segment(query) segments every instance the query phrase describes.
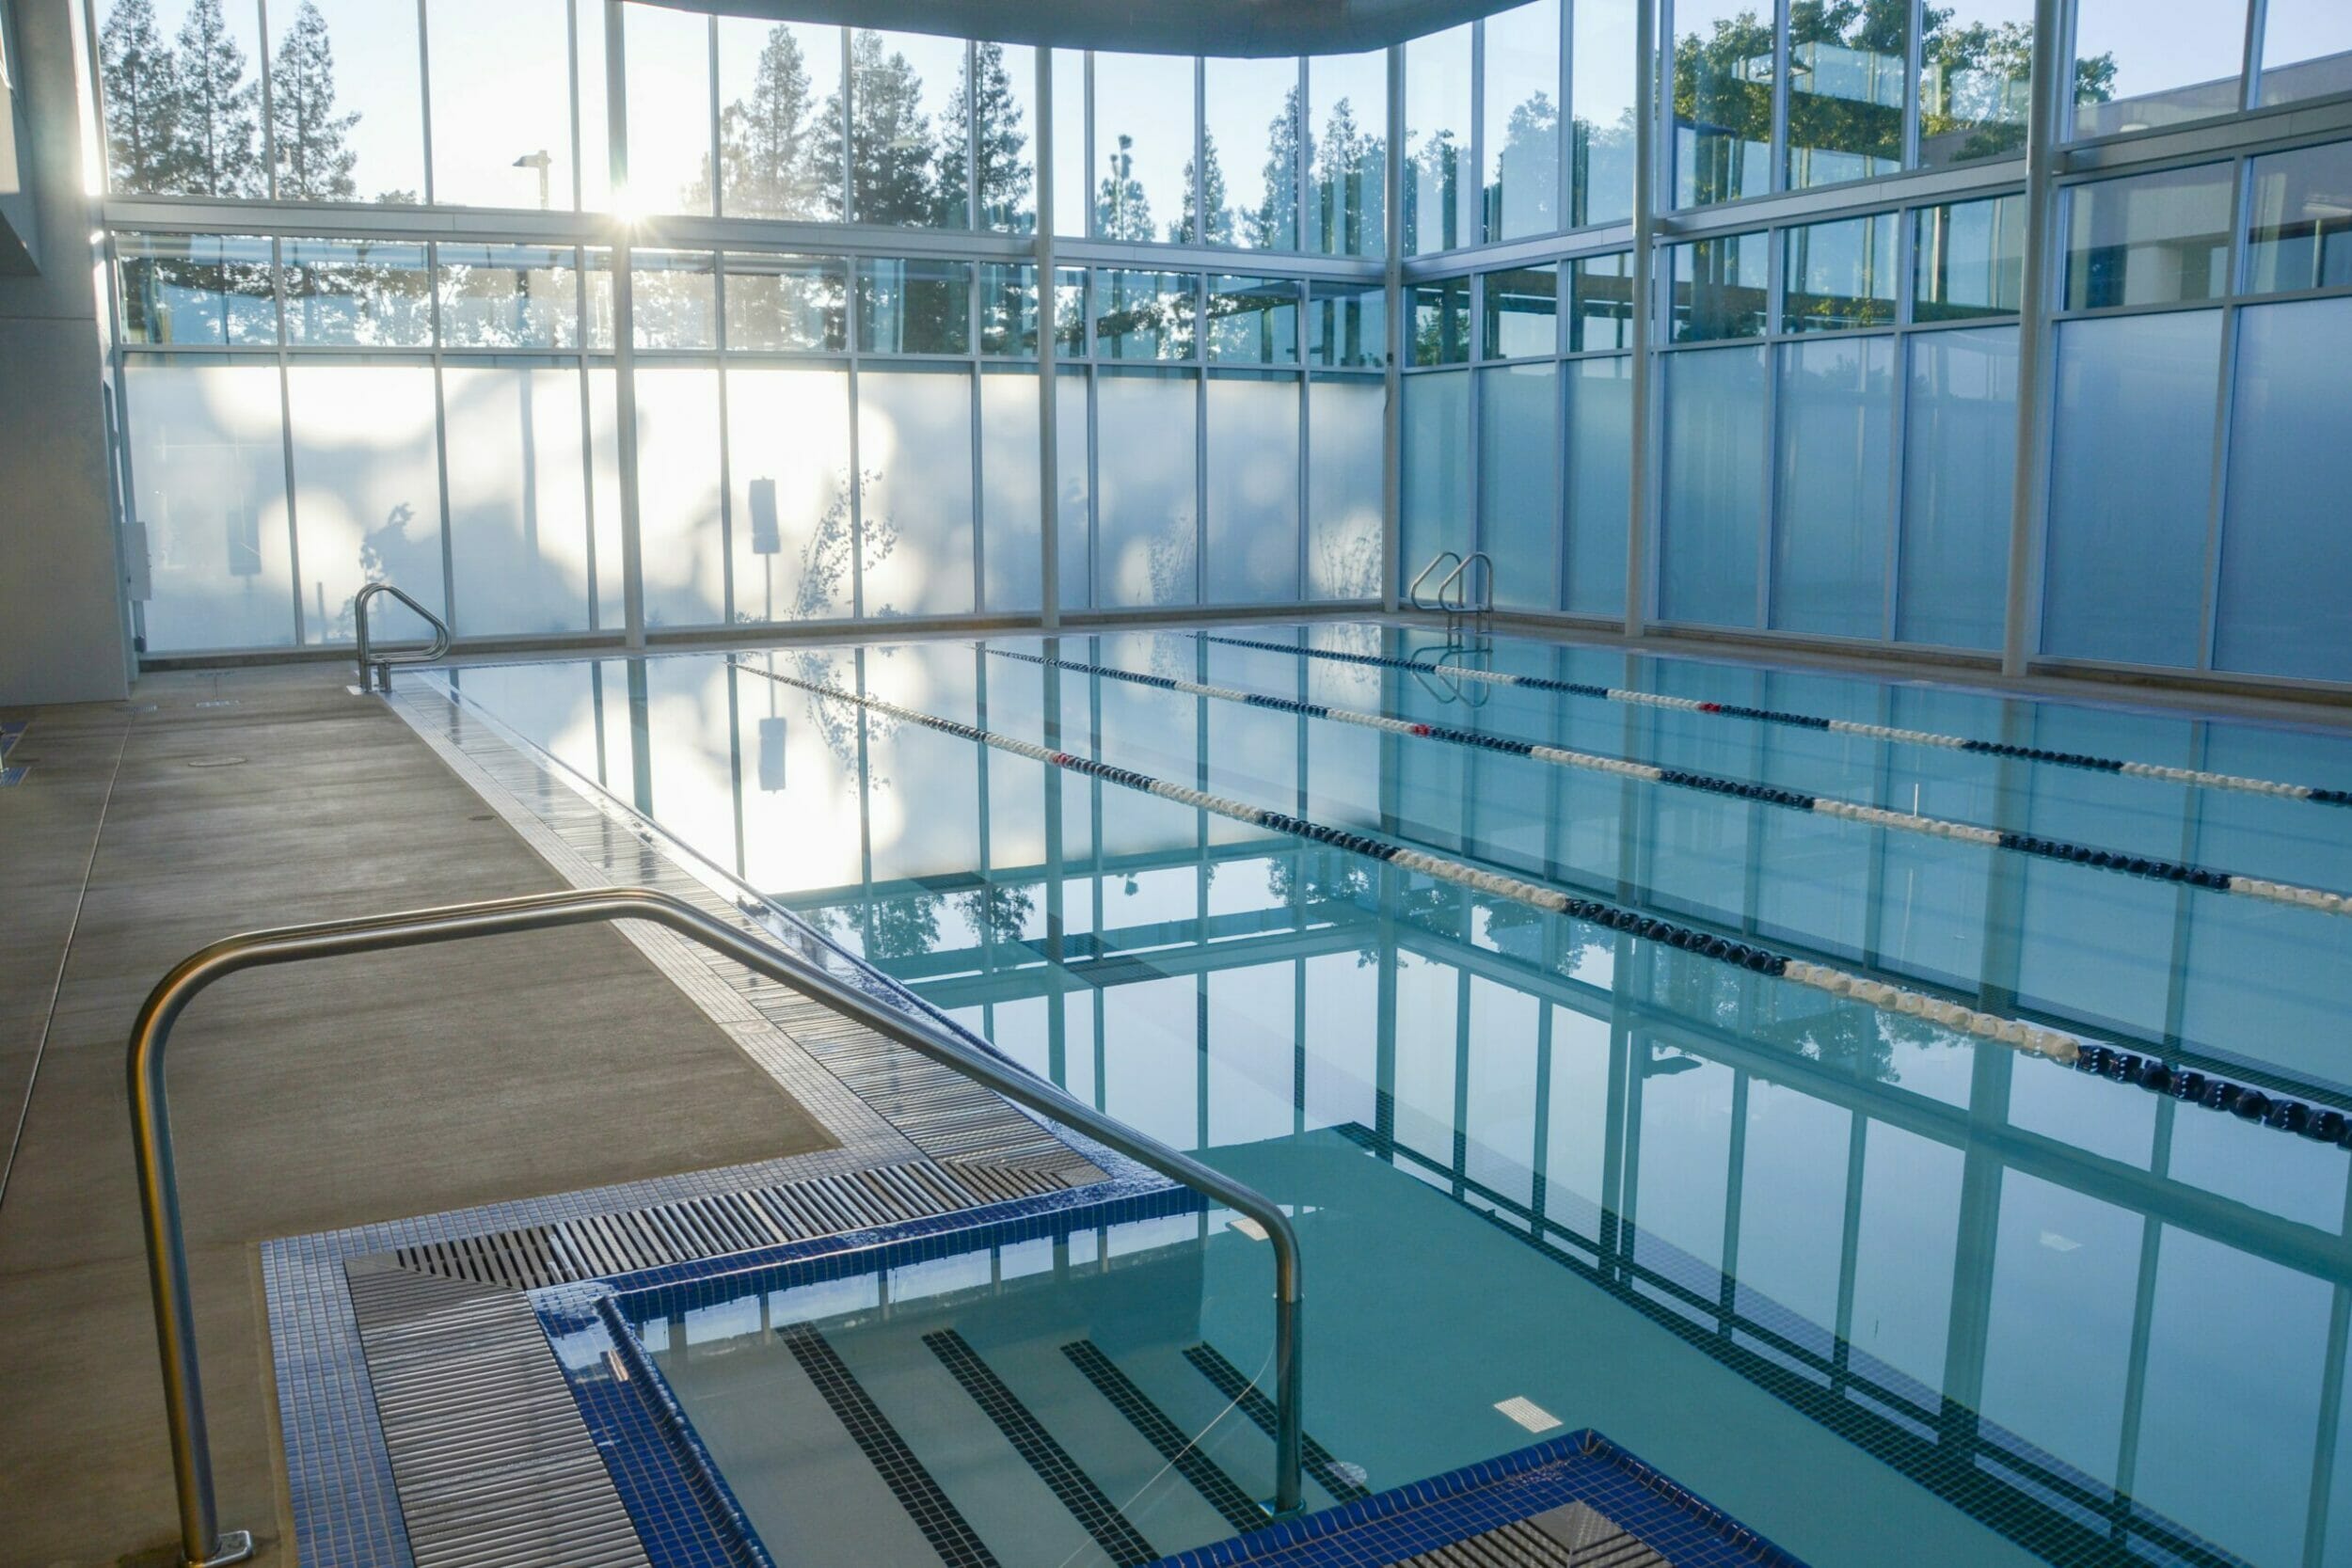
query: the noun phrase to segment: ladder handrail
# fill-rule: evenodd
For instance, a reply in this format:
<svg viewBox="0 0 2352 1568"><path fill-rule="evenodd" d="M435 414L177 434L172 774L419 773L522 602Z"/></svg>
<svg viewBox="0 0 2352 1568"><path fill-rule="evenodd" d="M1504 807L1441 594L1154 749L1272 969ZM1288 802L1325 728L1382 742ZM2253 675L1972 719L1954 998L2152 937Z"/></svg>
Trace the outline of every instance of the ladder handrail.
<svg viewBox="0 0 2352 1568"><path fill-rule="evenodd" d="M370 666L376 668L379 689L389 692L389 669L392 664L421 664L434 662L449 653L453 638L448 625L404 590L391 583L379 581L364 585L354 597L356 649L361 688L364 691L370 684ZM368 600L377 594L389 594L428 623L433 629L433 641L428 651L372 655L367 609Z"/></svg>
<svg viewBox="0 0 2352 1568"><path fill-rule="evenodd" d="M1481 548L1460 558L1454 571L1441 580L1436 592L1438 607L1446 607L1446 595L1449 589L1456 590L1449 611L1456 614L1466 611L1482 614L1491 608L1492 592L1495 568L1491 557ZM1470 583L1465 575L1473 562L1483 562L1485 566L1484 594L1481 603L1472 607L1468 601Z"/></svg>
<svg viewBox="0 0 2352 1568"><path fill-rule="evenodd" d="M1275 1518L1300 1511L1303 1403L1300 1346L1301 1260L1295 1228L1279 1205L1253 1189L1114 1119L1016 1065L974 1049L914 1015L866 994L803 957L757 941L677 898L649 890L607 886L252 931L210 943L175 966L151 990L133 1025L128 1054L130 1110L185 1560L193 1568L215 1568L251 1556L249 1532L219 1530L165 1080L166 1049L173 1026L190 1001L215 981L246 969L313 958L390 950L470 938L628 919L646 920L702 944L1053 1120L1072 1128L1254 1220L1273 1246L1276 1280L1277 1481Z"/></svg>
<svg viewBox="0 0 2352 1568"><path fill-rule="evenodd" d="M1445 549L1433 556L1408 586L1406 598L1417 610L1433 611L1442 606L1442 588L1438 603L1424 604L1420 597L1421 584L1448 560L1455 561L1457 574L1463 558L1454 550Z"/></svg>

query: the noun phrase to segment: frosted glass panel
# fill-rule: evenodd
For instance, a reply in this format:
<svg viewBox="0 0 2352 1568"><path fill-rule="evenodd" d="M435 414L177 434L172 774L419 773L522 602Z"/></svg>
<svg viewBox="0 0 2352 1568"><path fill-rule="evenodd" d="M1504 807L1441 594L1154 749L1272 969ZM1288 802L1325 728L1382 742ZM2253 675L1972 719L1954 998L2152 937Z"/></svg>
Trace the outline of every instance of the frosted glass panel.
<svg viewBox="0 0 2352 1568"><path fill-rule="evenodd" d="M2008 547L2014 468L2018 336L2014 327L1921 334L1911 340L1897 637L1904 641L1972 648L1997 648L2002 641Z"/></svg>
<svg viewBox="0 0 2352 1568"><path fill-rule="evenodd" d="M2047 545L2044 648L2057 656L2176 665L2196 664L2206 545L2221 318L2216 310L2060 323Z"/></svg>
<svg viewBox="0 0 2352 1568"><path fill-rule="evenodd" d="M433 372L423 365L296 364L287 372L292 416L294 495L306 642L346 641L354 635L352 598L368 582L382 581L399 586L435 612L445 615ZM397 602L380 597L370 605L372 637L424 637L429 629Z"/></svg>
<svg viewBox="0 0 2352 1568"><path fill-rule="evenodd" d="M852 543L848 374L832 368L788 369L730 366L726 372L731 538L736 621L761 622L846 618L852 613Z"/></svg>
<svg viewBox="0 0 2352 1568"><path fill-rule="evenodd" d="M981 379L981 498L984 610L993 613L1037 611L1041 602L1039 412L1040 384L1035 374L993 374ZM1057 447L1057 464L1084 463L1083 443L1074 450ZM1073 389L1066 384L1057 390L1066 393Z"/></svg>
<svg viewBox="0 0 2352 1568"><path fill-rule="evenodd" d="M1552 610L1557 602L1558 538L1555 520L1560 481L1556 363L1546 362L1479 371L1482 403L1479 445L1481 529L1478 541L1498 564L1491 586L1494 604L1514 608Z"/></svg>
<svg viewBox="0 0 2352 1568"><path fill-rule="evenodd" d="M1196 381L1190 376L1103 375L1096 389L1100 524L1099 589L1103 607L1193 603L1197 600Z"/></svg>
<svg viewBox="0 0 2352 1568"><path fill-rule="evenodd" d="M278 370L267 364L198 366L132 358L126 368L125 399L135 514L146 533L152 594L144 616L151 652L292 644L294 635Z"/></svg>
<svg viewBox="0 0 2352 1568"><path fill-rule="evenodd" d="M1309 389L1308 597L1318 599L1370 598L1379 594L1384 466L1382 461L1385 389L1377 379L1316 380Z"/></svg>
<svg viewBox="0 0 2352 1568"><path fill-rule="evenodd" d="M2352 615L2346 614L2342 586L2352 578L2352 530L2346 527L2343 499L2352 492L2352 443L2344 438L2344 366L2352 355L2352 299L2340 297L2249 309L2238 318L2237 372L2219 593L2217 663L2227 670L2341 681L2352 679Z"/></svg>
<svg viewBox="0 0 2352 1568"><path fill-rule="evenodd" d="M1884 633L1888 559L1891 542L1894 341L1879 338L1783 344L1780 366L1772 625L1781 629L1852 637L1880 637Z"/></svg>
<svg viewBox="0 0 2352 1568"><path fill-rule="evenodd" d="M1090 531L1089 383L1084 372L1060 372L1057 392L1057 438L1058 603L1065 609L1089 609L1095 604Z"/></svg>
<svg viewBox="0 0 2352 1568"><path fill-rule="evenodd" d="M1287 601L1298 598L1300 389L1297 382L1211 379L1207 388L1207 422L1205 602L1217 604Z"/></svg>
<svg viewBox="0 0 2352 1568"><path fill-rule="evenodd" d="M720 512L719 372L704 367L640 365L636 372L639 504L645 621L652 627L714 625L726 619Z"/></svg>
<svg viewBox="0 0 2352 1568"><path fill-rule="evenodd" d="M597 626L609 628L624 626L626 614L622 560L616 373L609 369L593 369L587 373L596 570L596 595Z"/></svg>
<svg viewBox="0 0 2352 1568"><path fill-rule="evenodd" d="M1762 347L1678 353L1665 357L1665 413L1660 614L1668 621L1747 627L1756 625L1760 546L1764 522L1765 438L1763 415L1766 365Z"/></svg>
<svg viewBox="0 0 2352 1568"><path fill-rule="evenodd" d="M1565 609L1575 613L1622 615L1626 582L1626 542L1630 501L1631 362L1627 356L1576 360L1566 367L1565 521L1566 579Z"/></svg>
<svg viewBox="0 0 2352 1568"><path fill-rule="evenodd" d="M1444 549L1465 554L1470 547L1470 456L1468 426L1470 376L1465 371L1406 377L1402 383L1400 591L1406 588L1433 556Z"/></svg>
<svg viewBox="0 0 2352 1568"><path fill-rule="evenodd" d="M580 372L574 369L478 368L452 364L443 374L454 599L453 627L460 635L554 632L585 628L589 592L588 521Z"/></svg>
<svg viewBox="0 0 2352 1568"><path fill-rule="evenodd" d="M865 614L875 616L970 613L975 602L972 452L972 392L969 373L878 372L868 370L859 376L859 466L864 476Z"/></svg>

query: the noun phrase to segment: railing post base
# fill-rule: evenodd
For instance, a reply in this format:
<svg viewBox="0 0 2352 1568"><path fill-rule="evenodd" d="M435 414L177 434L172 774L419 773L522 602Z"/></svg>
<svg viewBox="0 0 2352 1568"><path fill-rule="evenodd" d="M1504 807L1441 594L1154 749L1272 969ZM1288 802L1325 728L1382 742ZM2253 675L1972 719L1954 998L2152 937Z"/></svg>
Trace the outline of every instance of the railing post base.
<svg viewBox="0 0 2352 1568"><path fill-rule="evenodd" d="M249 1560L254 1555L255 1545L250 1532L244 1530L222 1531L210 1556L199 1560L183 1557L186 1568L221 1568Z"/></svg>

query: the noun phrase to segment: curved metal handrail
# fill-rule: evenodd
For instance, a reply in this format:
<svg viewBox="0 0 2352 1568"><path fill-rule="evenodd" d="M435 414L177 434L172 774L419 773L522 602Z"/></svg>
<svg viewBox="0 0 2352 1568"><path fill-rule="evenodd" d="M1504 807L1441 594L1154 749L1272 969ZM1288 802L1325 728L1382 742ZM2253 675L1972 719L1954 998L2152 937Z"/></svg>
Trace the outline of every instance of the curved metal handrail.
<svg viewBox="0 0 2352 1568"><path fill-rule="evenodd" d="M1463 558L1456 552L1447 548L1432 557L1408 586L1406 598L1415 610L1425 611L1433 611L1442 607L1442 590L1438 603L1424 604L1420 595L1421 585L1448 560L1455 562L1457 574Z"/></svg>
<svg viewBox="0 0 2352 1568"><path fill-rule="evenodd" d="M362 587L353 599L358 673L363 692L370 684L370 667L375 667L378 689L389 693L390 666L394 664L420 664L435 662L450 651L453 637L447 624L405 591L390 582L372 582ZM367 609L368 600L377 594L389 594L428 623L433 629L433 641L427 652L372 655Z"/></svg>
<svg viewBox="0 0 2352 1568"><path fill-rule="evenodd" d="M217 1568L251 1556L250 1535L218 1528L165 1078L166 1049L172 1028L190 1000L215 981L248 968L628 918L650 921L709 948L1055 1121L1067 1125L1257 1222L1273 1246L1276 1277L1275 1376L1277 1383L1277 1518L1302 1507L1301 1263L1295 1231L1279 1207L1258 1192L1083 1103L1016 1065L983 1053L784 950L757 942L675 897L643 889L603 888L554 893L247 932L213 942L176 965L148 996L133 1027L128 1054L130 1109L185 1559L192 1568Z"/></svg>
<svg viewBox="0 0 2352 1568"><path fill-rule="evenodd" d="M1449 609L1452 613L1485 613L1491 606L1495 567L1491 558L1483 548L1460 558L1454 571L1439 582L1436 594L1437 606ZM1471 605L1469 601L1469 579L1465 577L1473 563L1485 563L1484 592L1479 604ZM1446 605L1448 589L1455 591L1451 606Z"/></svg>

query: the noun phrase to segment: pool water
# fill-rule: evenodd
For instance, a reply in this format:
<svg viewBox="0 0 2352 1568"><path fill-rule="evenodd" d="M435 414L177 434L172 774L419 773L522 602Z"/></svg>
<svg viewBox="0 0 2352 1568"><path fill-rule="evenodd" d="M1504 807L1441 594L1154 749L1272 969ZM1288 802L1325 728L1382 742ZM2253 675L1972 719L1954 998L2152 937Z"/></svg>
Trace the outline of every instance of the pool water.
<svg viewBox="0 0 2352 1568"><path fill-rule="evenodd" d="M1381 1488L1533 1442L1502 1405L1603 1433L1814 1564L2181 1561L2352 1562L2352 1441L2339 1441L2352 1287L2344 1148L2065 1067L1909 1015L927 726L919 714L1964 1005L2136 1051L2321 1109L2351 1106L2352 922L2342 914L1495 750L1244 702L1239 692L1518 740L2316 889L2352 890L2352 808L1452 675L1429 668L1431 633L1325 625L1218 634L1182 632L790 650L469 669L453 677L463 697L1040 1073L1294 1208L1306 1255L1309 1430ZM1502 639L1467 662L1521 675L2326 788L2352 786L2352 738L2325 732ZM1252 1370L1264 1359L1266 1249L1209 1214L1161 1245L1180 1323L1145 1346L1140 1377L1189 1333ZM935 1309L981 1354L1034 1362L1024 1312L1117 1339L1137 1307L1090 1276L1050 1271ZM792 1311L881 1370L926 1333L819 1302ZM1248 1424L1187 1406L1253 1483L1268 1484ZM711 1443L740 1496L794 1473ZM669 1372L699 1429L728 1380ZM1216 1533L1194 1497L1183 1526L1141 1527L1165 1550ZM1204 696L1104 671L1217 689Z"/></svg>

